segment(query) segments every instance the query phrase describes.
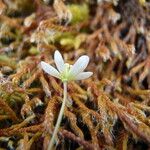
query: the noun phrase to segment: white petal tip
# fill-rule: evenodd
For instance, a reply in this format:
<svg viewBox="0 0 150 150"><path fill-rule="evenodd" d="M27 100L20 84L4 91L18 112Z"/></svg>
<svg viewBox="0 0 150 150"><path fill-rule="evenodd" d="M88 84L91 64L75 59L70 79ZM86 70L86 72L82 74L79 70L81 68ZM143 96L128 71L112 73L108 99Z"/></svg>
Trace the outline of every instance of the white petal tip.
<svg viewBox="0 0 150 150"><path fill-rule="evenodd" d="M60 55L62 54L58 51L60 50L55 50L54 56L55 55Z"/></svg>
<svg viewBox="0 0 150 150"><path fill-rule="evenodd" d="M81 80L86 79L92 76L93 74L93 72L81 72L83 73L79 73L76 77L75 79L77 80Z"/></svg>
<svg viewBox="0 0 150 150"><path fill-rule="evenodd" d="M87 66L89 62L89 57L86 55L84 55L80 57L79 58L75 63L70 70L70 73L75 76L83 71Z"/></svg>
<svg viewBox="0 0 150 150"><path fill-rule="evenodd" d="M89 61L89 57L90 56L84 55L80 57L82 60L88 63Z"/></svg>
<svg viewBox="0 0 150 150"><path fill-rule="evenodd" d="M57 78L59 78L59 72L53 67L47 63L43 61L41 61L41 66L44 71L49 74Z"/></svg>
<svg viewBox="0 0 150 150"><path fill-rule="evenodd" d="M40 64L42 68L46 67L44 66L48 64L43 61L42 60Z"/></svg>
<svg viewBox="0 0 150 150"><path fill-rule="evenodd" d="M58 72L63 72L64 68L64 62L63 58L61 54L57 49L54 54L54 60L58 70L60 71Z"/></svg>

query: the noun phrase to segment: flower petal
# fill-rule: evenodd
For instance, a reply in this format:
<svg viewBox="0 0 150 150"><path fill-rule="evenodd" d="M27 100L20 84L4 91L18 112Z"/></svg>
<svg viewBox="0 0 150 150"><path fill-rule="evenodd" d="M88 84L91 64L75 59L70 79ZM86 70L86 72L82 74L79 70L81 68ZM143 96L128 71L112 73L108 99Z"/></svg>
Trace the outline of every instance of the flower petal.
<svg viewBox="0 0 150 150"><path fill-rule="evenodd" d="M44 71L52 76L57 77L55 78L60 78L59 72L53 67L47 63L46 63L43 61L41 61L41 66Z"/></svg>
<svg viewBox="0 0 150 150"><path fill-rule="evenodd" d="M64 68L64 62L63 58L61 54L57 49L54 54L54 59L56 66L59 71L59 72L63 72Z"/></svg>
<svg viewBox="0 0 150 150"><path fill-rule="evenodd" d="M75 80L82 80L88 78L93 75L93 72L82 72L78 74L75 78Z"/></svg>
<svg viewBox="0 0 150 150"><path fill-rule="evenodd" d="M75 76L83 71L87 66L89 62L89 57L85 55L84 55L80 57L71 68L70 70L70 74L74 76Z"/></svg>

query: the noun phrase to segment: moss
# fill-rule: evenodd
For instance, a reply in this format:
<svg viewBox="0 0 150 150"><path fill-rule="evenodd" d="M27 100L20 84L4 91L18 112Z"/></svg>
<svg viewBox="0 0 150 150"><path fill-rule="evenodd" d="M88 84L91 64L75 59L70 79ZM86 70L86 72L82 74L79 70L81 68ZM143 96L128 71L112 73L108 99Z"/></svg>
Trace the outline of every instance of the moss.
<svg viewBox="0 0 150 150"><path fill-rule="evenodd" d="M80 23L84 21L87 21L89 17L89 10L87 5L85 4L80 5L70 4L72 5L68 5L68 7L70 10L72 14L72 18L71 23L74 24Z"/></svg>

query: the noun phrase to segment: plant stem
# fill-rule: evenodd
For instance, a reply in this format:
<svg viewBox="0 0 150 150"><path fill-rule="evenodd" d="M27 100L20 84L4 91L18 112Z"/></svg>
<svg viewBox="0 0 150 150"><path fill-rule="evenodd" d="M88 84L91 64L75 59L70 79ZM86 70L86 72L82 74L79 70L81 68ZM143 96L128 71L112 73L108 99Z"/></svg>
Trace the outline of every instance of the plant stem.
<svg viewBox="0 0 150 150"><path fill-rule="evenodd" d="M61 123L64 112L65 106L67 99L67 82L63 82L64 89L63 94L63 101L59 114L55 127L51 140L48 147L48 150L52 150L54 143L58 132L59 126L60 128L60 123Z"/></svg>

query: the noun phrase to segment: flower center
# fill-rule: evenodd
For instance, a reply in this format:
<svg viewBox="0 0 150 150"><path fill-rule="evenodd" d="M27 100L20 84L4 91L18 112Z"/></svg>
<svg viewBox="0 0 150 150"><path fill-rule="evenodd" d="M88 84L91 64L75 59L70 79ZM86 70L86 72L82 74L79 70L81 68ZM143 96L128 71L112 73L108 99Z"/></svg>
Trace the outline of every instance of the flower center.
<svg viewBox="0 0 150 150"><path fill-rule="evenodd" d="M61 73L61 80L64 82L68 81L70 77L69 71L71 66L72 65L70 65L67 63L65 63L64 71Z"/></svg>

